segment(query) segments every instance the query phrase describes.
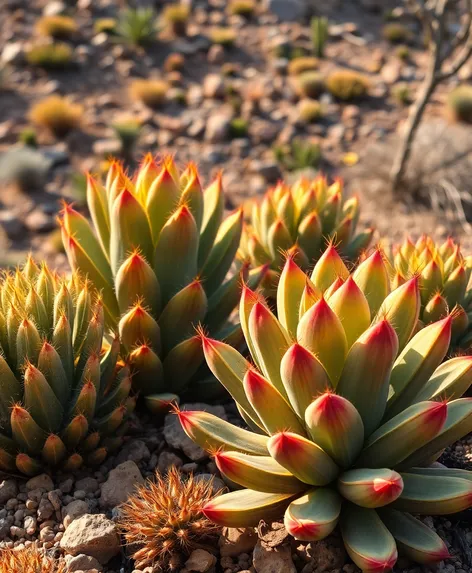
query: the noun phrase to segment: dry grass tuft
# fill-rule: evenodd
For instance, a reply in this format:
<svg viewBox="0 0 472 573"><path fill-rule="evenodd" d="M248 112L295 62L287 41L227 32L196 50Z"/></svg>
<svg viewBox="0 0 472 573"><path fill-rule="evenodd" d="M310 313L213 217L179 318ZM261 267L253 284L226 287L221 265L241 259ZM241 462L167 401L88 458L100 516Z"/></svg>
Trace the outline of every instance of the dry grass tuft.
<svg viewBox="0 0 472 573"><path fill-rule="evenodd" d="M158 79L135 79L130 85L129 89L131 97L135 100L140 101L150 108L154 109L160 107L165 103L169 86L166 81Z"/></svg>
<svg viewBox="0 0 472 573"><path fill-rule="evenodd" d="M34 544L29 547L17 550L8 549L0 550L0 573L65 573L66 567L65 562L48 556L41 552Z"/></svg>
<svg viewBox="0 0 472 573"><path fill-rule="evenodd" d="M326 87L331 94L339 100L348 101L359 99L367 95L369 88L369 81L363 74L347 69L345 70L335 70L326 78Z"/></svg>
<svg viewBox="0 0 472 573"><path fill-rule="evenodd" d="M83 112L82 106L71 102L65 98L55 95L53 95L42 100L32 106L30 110L29 116L32 122L38 125L46 128L57 137L61 138L65 136L72 130L79 126L82 118Z"/></svg>
<svg viewBox="0 0 472 573"><path fill-rule="evenodd" d="M156 481L150 481L139 489L121 508L121 516L120 526L137 568L151 566L162 570L173 569L172 563L179 563L179 555L188 554L196 548L209 546L216 538L220 528L208 520L201 511L202 507L214 497L213 488L213 481L199 481L192 475L183 477L176 468L172 467L164 477L156 471Z"/></svg>
<svg viewBox="0 0 472 573"><path fill-rule="evenodd" d="M35 28L38 35L50 37L57 39L67 39L73 36L77 31L77 26L73 18L61 15L55 15L51 16L45 16L40 18L36 23Z"/></svg>

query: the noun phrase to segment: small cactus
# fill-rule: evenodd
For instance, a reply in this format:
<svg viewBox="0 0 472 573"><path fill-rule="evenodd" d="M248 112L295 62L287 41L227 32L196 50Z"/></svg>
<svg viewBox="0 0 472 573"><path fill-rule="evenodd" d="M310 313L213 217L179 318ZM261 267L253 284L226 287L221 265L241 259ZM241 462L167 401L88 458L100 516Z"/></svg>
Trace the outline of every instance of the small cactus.
<svg viewBox="0 0 472 573"><path fill-rule="evenodd" d="M313 52L316 57L322 58L324 55L326 44L328 40L329 35L328 26L328 19L325 17L313 17L310 23L311 33L311 37L313 48Z"/></svg>
<svg viewBox="0 0 472 573"><path fill-rule="evenodd" d="M213 480L200 480L192 475L183 477L176 468L172 467L165 476L156 471L155 481L149 481L135 492L121 508L120 526L137 568L153 567L159 570L176 570L181 563L180 557L188 554L195 549L215 543L220 528L209 520L202 512L202 507L215 496Z"/></svg>

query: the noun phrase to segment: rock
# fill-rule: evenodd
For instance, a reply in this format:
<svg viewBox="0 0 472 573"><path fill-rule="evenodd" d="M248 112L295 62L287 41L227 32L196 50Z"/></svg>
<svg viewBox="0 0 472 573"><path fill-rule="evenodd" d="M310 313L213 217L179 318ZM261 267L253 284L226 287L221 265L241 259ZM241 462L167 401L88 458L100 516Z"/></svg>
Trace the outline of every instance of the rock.
<svg viewBox="0 0 472 573"><path fill-rule="evenodd" d="M70 503L62 508L62 516L64 527L67 529L74 520L79 518L88 513L90 509L88 503L84 501L80 500L75 500Z"/></svg>
<svg viewBox="0 0 472 573"><path fill-rule="evenodd" d="M347 555L343 545L339 538L331 537L317 542L311 542L306 547L306 553L309 558L314 570L320 573L327 571L332 571L336 569L341 569L347 560Z"/></svg>
<svg viewBox="0 0 472 573"><path fill-rule="evenodd" d="M189 559L186 561L185 566L187 570L195 572L202 573L208 572L213 570L217 560L215 556L208 552L202 549L195 549L190 555Z"/></svg>
<svg viewBox="0 0 472 573"><path fill-rule="evenodd" d="M196 119L192 121L187 130L187 135L188 133L189 137L196 138L202 136L205 130L205 125L206 125L204 120L200 118L196 118Z"/></svg>
<svg viewBox="0 0 472 573"><path fill-rule="evenodd" d="M178 468L182 466L183 463L180 457L175 454L171 452L163 451L159 456L157 465L159 472L166 472L170 467L174 466Z"/></svg>
<svg viewBox="0 0 472 573"><path fill-rule="evenodd" d="M102 564L106 564L110 559L120 552L120 539L117 530L116 525L103 514L86 514L72 522L65 532L60 543L60 547L67 553L74 556L82 554L94 557Z"/></svg>
<svg viewBox="0 0 472 573"><path fill-rule="evenodd" d="M23 235L25 228L22 222L17 215L10 211L0 211L0 223L10 239L14 239L18 238ZM1 489L0 491L0 499L1 497Z"/></svg>
<svg viewBox="0 0 472 573"><path fill-rule="evenodd" d="M258 536L262 543L267 547L275 548L281 545L290 540L290 536L285 527L283 523L277 522L269 523L261 522L258 527Z"/></svg>
<svg viewBox="0 0 472 573"><path fill-rule="evenodd" d="M212 481L213 484L212 491L214 495L223 490L227 490L226 485L223 480L213 474L203 473L205 474L199 474L194 476L195 482L202 481L207 482ZM191 470L194 471L196 470Z"/></svg>
<svg viewBox="0 0 472 573"><path fill-rule="evenodd" d="M204 78L203 85L203 93L204 97L213 99L214 98L222 98L225 96L226 90L224 78L219 74L209 74Z"/></svg>
<svg viewBox="0 0 472 573"><path fill-rule="evenodd" d="M232 557L240 555L242 553L250 553L254 548L258 539L256 531L252 528L235 528L223 527L219 540L220 555L223 557L228 556Z"/></svg>
<svg viewBox="0 0 472 573"><path fill-rule="evenodd" d="M221 143L226 141L229 137L231 117L229 114L219 112L211 115L207 122L205 133L205 140L211 143Z"/></svg>
<svg viewBox="0 0 472 573"><path fill-rule="evenodd" d="M87 493L95 493L99 489L99 485L98 481L94 478L90 477L86 477L76 482L75 486L77 490L81 490Z"/></svg>
<svg viewBox="0 0 472 573"><path fill-rule="evenodd" d="M1 54L1 60L4 64L17 65L23 62L24 57L24 53L23 46L21 42L7 42L4 47Z"/></svg>
<svg viewBox="0 0 472 573"><path fill-rule="evenodd" d="M18 487L16 481L12 479L7 479L0 482L0 505L4 504L10 499L15 498L18 492Z"/></svg>
<svg viewBox="0 0 472 573"><path fill-rule="evenodd" d="M58 0L53 0L46 3L43 10L43 15L48 16L54 16L62 14L66 11L66 6L62 1Z"/></svg>
<svg viewBox="0 0 472 573"><path fill-rule="evenodd" d="M116 463L119 464L126 461L132 461L138 463L143 460L148 460L150 457L150 453L148 448L145 443L141 440L134 440L127 442L121 450L116 459Z"/></svg>
<svg viewBox="0 0 472 573"><path fill-rule="evenodd" d="M187 435L182 428L178 417L174 414L168 414L165 419L163 431L164 437L168 445L175 449L183 451L185 455L193 461L199 462L208 458L208 453L194 443ZM181 410L203 410L216 415L216 416L226 420L226 414L223 406L210 406L206 404L197 403L195 404L186 404Z"/></svg>
<svg viewBox="0 0 472 573"><path fill-rule="evenodd" d="M211 46L208 52L207 57L208 62L212 64L220 64L224 62L225 56L225 51L223 46L215 44Z"/></svg>
<svg viewBox="0 0 472 573"><path fill-rule="evenodd" d="M26 516L24 520L24 528L26 532L27 535L32 535L34 534L36 530L37 524L36 518L32 516Z"/></svg>
<svg viewBox="0 0 472 573"><path fill-rule="evenodd" d="M45 498L42 498L39 504L38 511L37 509L38 519L41 521L45 521L49 519L53 514L55 510L53 506L49 500Z"/></svg>
<svg viewBox="0 0 472 573"><path fill-rule="evenodd" d="M296 569L292 560L290 545L285 545L274 548L266 547L260 539L254 548L253 557L253 565L257 573L296 573Z"/></svg>
<svg viewBox="0 0 472 573"><path fill-rule="evenodd" d="M380 73L383 80L388 84L394 84L400 79L401 75L401 63L396 61L391 61L383 66Z"/></svg>
<svg viewBox="0 0 472 573"><path fill-rule="evenodd" d="M46 474L41 474L34 477L27 481L25 486L27 491L31 491L36 489L40 489L44 490L48 492L54 490L54 484L51 478Z"/></svg>
<svg viewBox="0 0 472 573"><path fill-rule="evenodd" d="M303 19L307 14L307 2L303 0L265 0L265 8L276 16L281 21L293 22Z"/></svg>
<svg viewBox="0 0 472 573"><path fill-rule="evenodd" d="M88 571L94 569L98 571L102 571L102 566L100 562L95 558L89 555L84 554L80 554L75 556L66 556L65 559L67 566L66 571L70 572L83 571Z"/></svg>
<svg viewBox="0 0 472 573"><path fill-rule="evenodd" d="M121 142L117 139L99 139L94 142L92 147L94 155L103 156L116 155L121 152Z"/></svg>
<svg viewBox="0 0 472 573"><path fill-rule="evenodd" d="M30 230L37 233L46 232L50 231L54 229L56 225L54 217L45 213L42 208L38 207L32 211L25 217L24 222L25 226Z"/></svg>
<svg viewBox="0 0 472 573"><path fill-rule="evenodd" d="M119 465L109 473L108 479L101 487L101 494L99 502L101 507L110 509L115 507L126 501L130 494L134 491L136 487L144 483L144 480L138 467L133 461L127 461Z"/></svg>
<svg viewBox="0 0 472 573"><path fill-rule="evenodd" d="M270 183L274 183L278 181L282 176L279 166L276 161L268 160L263 161L255 160L251 164L251 169L255 172L261 175L266 181Z"/></svg>
<svg viewBox="0 0 472 573"><path fill-rule="evenodd" d="M61 496L62 498L62 493L60 489L56 489L48 493L47 498L48 496L48 499L51 503L55 511L60 510L62 505Z"/></svg>

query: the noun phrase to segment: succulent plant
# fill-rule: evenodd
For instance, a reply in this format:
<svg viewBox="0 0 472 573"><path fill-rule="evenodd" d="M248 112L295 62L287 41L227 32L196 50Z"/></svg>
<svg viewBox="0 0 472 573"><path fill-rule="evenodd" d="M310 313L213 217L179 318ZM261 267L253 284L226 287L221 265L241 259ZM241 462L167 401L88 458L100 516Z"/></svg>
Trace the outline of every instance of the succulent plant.
<svg viewBox="0 0 472 573"><path fill-rule="evenodd" d="M52 557L40 550L37 545L29 545L31 546L11 549L0 549L0 573L65 573L66 569L66 564L65 560Z"/></svg>
<svg viewBox="0 0 472 573"><path fill-rule="evenodd" d="M420 325L428 324L446 316L449 312L453 312L452 343L468 347L472 342L472 333L469 333L469 324L472 320L472 291L469 287L469 281L472 271L472 256L465 257L461 252L460 245L450 238L441 244L437 244L429 235L423 235L415 242L408 236L402 244L392 246L389 256L393 266L390 270L392 287L394 288L406 282L408 278L416 274L419 278L421 297Z"/></svg>
<svg viewBox="0 0 472 573"><path fill-rule="evenodd" d="M450 514L472 506L472 472L425 466L438 458L444 448L472 430L472 398L459 398L472 382L472 357L456 357L441 364L448 349L453 317L448 316L413 335L420 307L420 285L416 276L388 294L388 277L379 251L375 251L351 276L333 248L329 248L317 263L310 280L289 256L285 264L277 290L277 319L261 296L245 287L240 304L241 323L254 365L227 344L202 336L205 357L213 373L232 394L244 419L255 432L236 427L206 412L182 411L178 414L185 432L199 445L213 453L220 473L244 488L218 497L203 506L204 514L218 524L234 527L252 526L284 516L286 530L298 540L311 541L325 538L338 525L348 554L363 571L376 572L389 570L397 560L397 549L419 563L430 563L448 557L446 545L432 530L410 514Z"/></svg>
<svg viewBox="0 0 472 573"><path fill-rule="evenodd" d="M328 20L326 17L313 17L310 22L311 34L311 38L313 47L313 51L315 56L321 58L324 56L325 48L329 37L329 33Z"/></svg>
<svg viewBox="0 0 472 573"><path fill-rule="evenodd" d="M120 345L116 335L108 345L103 346L104 316L102 300L92 294L89 283L75 273L68 279L52 273L44 263L40 268L30 257L21 270L5 274L0 284L0 362L1 376L0 399L0 470L10 472L15 470L31 476L44 470L44 466L58 467L71 472L83 464L100 464L108 452L121 444L121 436L126 426L123 422L134 406L134 399L129 396L131 384L128 368L117 362Z"/></svg>
<svg viewBox="0 0 472 573"><path fill-rule="evenodd" d="M155 41L158 32L158 28L156 20L156 15L152 7L140 7L136 8L127 8L122 10L119 15L115 30L116 35L125 42L136 47L141 46L145 46Z"/></svg>
<svg viewBox="0 0 472 573"><path fill-rule="evenodd" d="M219 531L219 526L210 521L202 512L202 506L215 496L213 478L208 481L197 479L194 475L184 476L175 467L171 467L165 476L156 471L155 481L149 481L138 489L120 508L120 527L137 567L145 568L149 566L157 569L173 570L178 569L181 564L181 555L187 555L195 549L206 546L216 541Z"/></svg>
<svg viewBox="0 0 472 573"><path fill-rule="evenodd" d="M197 372L203 360L201 345L194 328L200 323L217 338L227 338L235 344L242 341L239 325L227 321L239 301L241 276L257 284L265 268L250 270L246 261L239 262L239 271L225 281L238 249L242 227L242 211L236 211L223 221L224 199L220 176L203 192L195 165L190 164L184 172L179 172L172 158L166 157L159 166L149 154L131 181L118 162L112 163L104 186L89 176L88 202L94 226L70 206L65 206L61 223L65 248L72 267L86 274L102 294L108 324L113 327L118 326L123 346L134 372L133 381L140 392L145 395L148 406L158 410L191 386L200 395L219 387L207 371Z"/></svg>
<svg viewBox="0 0 472 573"><path fill-rule="evenodd" d="M339 249L342 254L353 260L369 245L373 233L373 229L367 229L356 235L356 228L359 216L359 202L357 196L344 200L342 180L338 179L330 185L325 177L318 176L313 180L300 179L290 187L282 182L265 194L261 202L251 202L246 205L246 209L251 211L249 221L245 226L241 247L242 253L250 258L253 264L270 264L270 270L264 282L270 295L270 285L276 285L277 276L283 262L283 252L288 251L296 254L297 263L306 271L321 255L328 241L336 241Z"/></svg>

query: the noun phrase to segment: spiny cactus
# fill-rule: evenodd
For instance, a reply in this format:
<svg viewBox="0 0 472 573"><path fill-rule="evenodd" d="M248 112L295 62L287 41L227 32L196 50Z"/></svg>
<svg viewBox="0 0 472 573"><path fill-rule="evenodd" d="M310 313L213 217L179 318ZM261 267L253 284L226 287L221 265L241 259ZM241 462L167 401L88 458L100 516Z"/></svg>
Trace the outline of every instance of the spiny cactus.
<svg viewBox="0 0 472 573"><path fill-rule="evenodd" d="M472 357L456 357L441 364L450 344L452 320L451 315L426 327L413 335L420 307L419 277L414 277L388 295L388 277L378 250L351 276L340 258L331 247L318 262L309 280L289 256L277 287L277 319L261 296L245 287L240 304L240 319L254 365L227 344L202 336L206 360L217 378L228 388L252 431L241 429L205 412L183 411L178 414L185 432L198 444L214 454L217 467L228 479L246 488L216 498L205 505L204 514L217 523L232 527L251 526L283 516L287 531L298 540L311 541L327 537L338 524L348 554L363 571L376 572L389 570L397 560L397 549L419 563L433 563L449 556L445 543L431 530L410 514L450 514L472 506L472 474L464 470L424 467L437 459L444 448L472 430L472 398L459 398L472 382Z"/></svg>
<svg viewBox="0 0 472 573"><path fill-rule="evenodd" d="M133 381L139 391L145 395L148 406L157 410L174 400L190 386L201 397L214 388L214 380L207 371L197 372L204 359L199 338L195 334L195 327L201 322L215 338L228 338L234 345L243 341L239 325L229 323L228 318L239 302L241 277L256 285L265 269L261 268L249 271L247 262L240 262L240 271L225 281L238 249L242 227L242 211L237 211L223 221L224 199L220 176L203 192L195 165L191 164L180 174L171 157L166 157L161 165L157 165L151 156L147 156L132 180L127 176L118 162L112 163L104 186L90 176L87 195L94 227L70 206L65 206L61 223L65 248L72 267L86 274L102 294L108 323L114 327L118 325L122 343L134 372ZM196 382L209 377L197 390Z"/></svg>
<svg viewBox="0 0 472 573"><path fill-rule="evenodd" d="M216 540L220 526L211 522L202 512L202 506L215 496L213 481L198 480L192 475L185 477L173 466L164 477L157 471L155 481L149 481L137 490L121 508L120 526L137 567L144 568L150 566L158 569L171 570L177 569L181 564L180 555L185 555L197 548Z"/></svg>
<svg viewBox="0 0 472 573"><path fill-rule="evenodd" d="M264 285L275 287L285 251L295 253L297 264L306 271L320 256L328 242L335 240L341 253L351 259L356 259L363 249L368 246L372 238L373 230L369 228L356 235L356 229L359 216L359 201L357 197L344 198L342 181L338 179L330 186L324 176L318 176L312 181L301 179L291 186L281 182L265 194L261 202L247 202L246 209L250 214L243 235L241 246L242 253L250 258L253 264L270 264L270 271Z"/></svg>
<svg viewBox="0 0 472 573"><path fill-rule="evenodd" d="M0 573L65 573L66 569L66 564L64 560L51 557L43 552L35 545L19 549L0 549Z"/></svg>
<svg viewBox="0 0 472 573"><path fill-rule="evenodd" d="M19 471L30 476L45 470L44 466L60 467L71 472L85 463L101 464L108 451L120 446L126 416L134 407L134 398L129 397L131 383L128 368L117 364L120 341L116 335L108 347L103 349L104 317L102 301L91 293L90 285L76 273L69 279L52 273L44 263L40 268L30 257L23 268L13 273L6 273L0 284L0 429L0 469L4 471Z"/></svg>
<svg viewBox="0 0 472 573"><path fill-rule="evenodd" d="M468 347L472 342L472 334L468 334L472 317L472 289L468 286L472 270L472 256L465 257L461 252L460 245L450 238L441 244L437 244L430 236L423 235L414 243L410 237L406 238L402 244L394 245L388 254L393 265L390 271L392 287L399 286L416 273L419 277L421 302L421 309L419 318L424 325L438 320L454 310L452 344Z"/></svg>

